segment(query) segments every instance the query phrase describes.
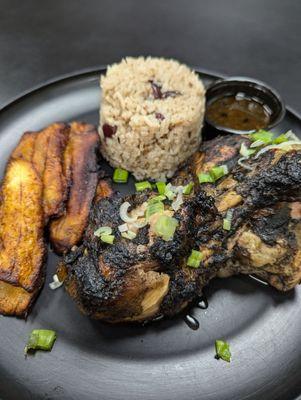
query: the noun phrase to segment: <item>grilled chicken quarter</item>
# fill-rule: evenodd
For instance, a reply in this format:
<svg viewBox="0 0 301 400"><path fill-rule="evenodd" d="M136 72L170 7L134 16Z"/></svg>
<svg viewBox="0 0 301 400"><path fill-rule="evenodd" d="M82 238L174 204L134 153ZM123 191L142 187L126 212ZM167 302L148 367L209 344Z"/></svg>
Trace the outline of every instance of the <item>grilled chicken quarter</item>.
<svg viewBox="0 0 301 400"><path fill-rule="evenodd" d="M289 290L300 282L300 235L301 157L300 146L292 147L287 151L270 149L257 158L253 157L246 161L247 168L238 164L241 143L250 144L247 137L224 136L203 144L200 150L180 169L171 182L175 185L183 185L195 181L195 191L186 198L179 211L172 213L169 206L164 212L171 212L179 223L172 241L165 241L152 232L152 222L139 230L135 239L129 240L121 237L118 227L122 222L119 211L121 204L127 201L131 204L130 215L140 211L148 200L155 195L152 191L137 194L124 198L110 190L101 191L91 210L88 226L81 245L66 255L60 267L68 273L65 283L68 292L78 305L82 312L93 318L100 319L110 322L142 321L154 319L160 316L172 316L197 299L203 288L214 276L227 276L238 273L257 274L279 290ZM229 173L214 184L209 183L201 185L197 184L197 173L209 171L213 165L227 164ZM114 244L108 245L93 234L100 226L110 226L115 236ZM204 257L200 267L195 269L187 266L187 259L192 249L200 250ZM223 221L230 210L232 215L230 231L223 229Z"/></svg>

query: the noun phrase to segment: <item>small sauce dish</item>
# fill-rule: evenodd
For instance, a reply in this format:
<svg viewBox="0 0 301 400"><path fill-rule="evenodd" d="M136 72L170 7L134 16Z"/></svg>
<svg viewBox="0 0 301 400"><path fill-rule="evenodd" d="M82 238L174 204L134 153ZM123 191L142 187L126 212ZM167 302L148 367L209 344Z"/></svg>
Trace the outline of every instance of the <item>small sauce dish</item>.
<svg viewBox="0 0 301 400"><path fill-rule="evenodd" d="M218 133L248 134L261 129L269 130L281 122L285 114L285 105L279 94L273 89L261 82L242 77L236 77L217 81L207 88L206 97L206 112L205 116L206 128L206 139L212 138Z"/></svg>

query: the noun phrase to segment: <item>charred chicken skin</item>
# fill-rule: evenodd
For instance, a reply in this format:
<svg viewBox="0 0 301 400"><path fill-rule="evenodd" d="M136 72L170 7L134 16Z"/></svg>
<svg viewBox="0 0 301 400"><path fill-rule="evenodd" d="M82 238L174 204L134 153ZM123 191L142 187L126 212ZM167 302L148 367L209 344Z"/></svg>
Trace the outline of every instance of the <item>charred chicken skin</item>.
<svg viewBox="0 0 301 400"><path fill-rule="evenodd" d="M179 211L172 212L168 201L163 213L171 213L178 223L173 239L166 241L154 234L151 221L137 232L137 236L133 240L123 239L117 227L124 223L120 218L120 205L127 201L131 206L129 213L133 217L156 193L148 191L123 198L109 189L94 202L82 244L66 255L61 266L67 273L65 284L68 291L83 312L91 317L112 322L150 320L162 315L172 316L192 302L200 295L204 286L216 275L227 276L238 273L257 274L279 290L288 290L300 282L300 250L299 203L301 194L301 152L293 148L286 151L271 149L258 157L246 161L248 169L238 164L239 152L242 143L249 144L248 138L229 136L206 142L201 148L179 171L172 181L173 185L184 185L192 181L196 182L194 192L186 197ZM198 185L197 173L227 163L229 173L214 183ZM110 226L115 236L114 243L110 245L102 242L94 233L101 226ZM187 267L187 258L193 249L201 251L204 258L199 268ZM230 230L224 230L223 221L230 209L232 217ZM265 257L259 257L262 250Z"/></svg>

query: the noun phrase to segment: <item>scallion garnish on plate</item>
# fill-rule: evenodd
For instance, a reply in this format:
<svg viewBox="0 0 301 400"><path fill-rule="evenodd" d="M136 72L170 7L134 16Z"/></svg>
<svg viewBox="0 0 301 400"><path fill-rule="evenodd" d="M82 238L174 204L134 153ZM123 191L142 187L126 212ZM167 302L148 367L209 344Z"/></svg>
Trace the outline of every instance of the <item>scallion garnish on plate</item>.
<svg viewBox="0 0 301 400"><path fill-rule="evenodd" d="M231 360L231 356L230 347L228 343L222 340L216 340L215 343L216 357L217 359L221 359L225 361L230 362Z"/></svg>
<svg viewBox="0 0 301 400"><path fill-rule="evenodd" d="M128 179L129 173L128 171L120 168L116 168L114 171L113 176L113 181L116 183L127 183Z"/></svg>
<svg viewBox="0 0 301 400"><path fill-rule="evenodd" d="M51 330L40 329L36 329L31 332L27 344L24 350L24 351L26 355L29 351L40 350L49 351L51 350L56 339L56 335L55 331Z"/></svg>

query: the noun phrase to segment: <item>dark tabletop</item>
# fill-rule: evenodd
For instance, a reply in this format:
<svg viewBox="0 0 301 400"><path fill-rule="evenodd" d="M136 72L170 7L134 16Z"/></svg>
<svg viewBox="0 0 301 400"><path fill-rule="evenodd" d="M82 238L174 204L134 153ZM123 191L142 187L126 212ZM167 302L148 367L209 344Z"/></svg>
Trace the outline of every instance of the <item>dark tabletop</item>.
<svg viewBox="0 0 301 400"><path fill-rule="evenodd" d="M57 76L85 68L120 60L125 55L157 55L167 57L174 57L189 64L230 75L245 75L258 78L277 88L287 103L300 112L301 108L300 94L301 46L301 0L169 0L119 0L55 0L51 1L29 0L0 0L0 107L22 92Z"/></svg>

